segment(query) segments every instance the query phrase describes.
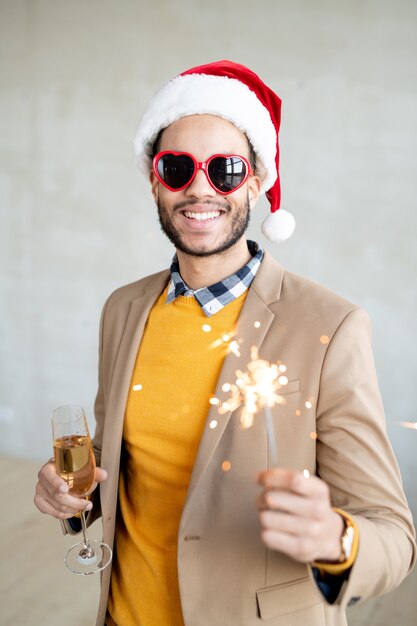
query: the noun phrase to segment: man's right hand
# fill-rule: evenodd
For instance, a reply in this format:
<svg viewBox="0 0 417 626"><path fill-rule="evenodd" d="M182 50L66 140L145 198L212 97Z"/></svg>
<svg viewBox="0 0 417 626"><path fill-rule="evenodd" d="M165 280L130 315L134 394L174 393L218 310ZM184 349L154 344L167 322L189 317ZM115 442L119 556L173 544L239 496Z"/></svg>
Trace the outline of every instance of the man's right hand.
<svg viewBox="0 0 417 626"><path fill-rule="evenodd" d="M38 474L38 482L36 486L36 491L34 499L34 504L42 513L47 514L59 519L67 519L73 517L82 510L87 511L91 510L92 504L89 500L80 498L73 496L68 493L68 486L64 480L57 474L54 462L51 460L42 466ZM93 492L99 483L107 479L107 473L103 468L96 467L95 480L89 493Z"/></svg>

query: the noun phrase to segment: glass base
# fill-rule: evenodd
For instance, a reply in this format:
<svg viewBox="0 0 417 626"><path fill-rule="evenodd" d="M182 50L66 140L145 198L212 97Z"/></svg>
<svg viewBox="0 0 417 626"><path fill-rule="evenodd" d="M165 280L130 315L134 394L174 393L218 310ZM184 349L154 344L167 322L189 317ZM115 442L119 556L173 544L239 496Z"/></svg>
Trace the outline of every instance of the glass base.
<svg viewBox="0 0 417 626"><path fill-rule="evenodd" d="M89 540L87 548L84 542L80 542L71 547L68 551L65 557L65 565L70 571L78 575L87 575L94 574L103 570L109 565L112 559L112 551L108 545L97 540Z"/></svg>

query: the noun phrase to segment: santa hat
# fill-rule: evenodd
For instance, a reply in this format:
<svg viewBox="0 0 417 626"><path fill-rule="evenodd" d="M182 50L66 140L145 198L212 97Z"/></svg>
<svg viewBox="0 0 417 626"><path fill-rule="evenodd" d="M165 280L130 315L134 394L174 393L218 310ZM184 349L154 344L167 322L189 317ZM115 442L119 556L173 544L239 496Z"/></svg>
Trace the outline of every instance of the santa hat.
<svg viewBox="0 0 417 626"><path fill-rule="evenodd" d="M262 225L262 230L268 239L276 242L283 241L291 236L295 227L294 216L280 208L281 194L279 172L279 148L278 135L281 117L281 100L255 73L245 66L229 61L223 60L187 70L170 81L159 90L149 102L139 126L134 143L134 147L140 168L147 178L152 165L152 149L159 132L180 118L196 114L207 114L216 115L231 122L248 137L256 155L256 173L261 178L261 192L265 192L270 204L270 213Z"/></svg>

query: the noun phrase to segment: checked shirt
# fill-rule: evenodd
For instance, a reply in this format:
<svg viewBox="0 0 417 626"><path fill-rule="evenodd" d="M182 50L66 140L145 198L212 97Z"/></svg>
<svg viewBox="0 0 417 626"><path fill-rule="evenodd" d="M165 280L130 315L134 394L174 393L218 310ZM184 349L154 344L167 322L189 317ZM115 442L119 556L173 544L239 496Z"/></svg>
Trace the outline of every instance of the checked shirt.
<svg viewBox="0 0 417 626"><path fill-rule="evenodd" d="M264 254L263 249L255 242L248 240L247 243L249 251L252 256L249 262L234 274L213 285L195 290L190 289L183 280L180 274L177 256L175 253L170 269L171 275L166 302L171 303L179 296L194 297L200 305L203 311L207 317L212 316L241 295L249 288L261 264Z"/></svg>

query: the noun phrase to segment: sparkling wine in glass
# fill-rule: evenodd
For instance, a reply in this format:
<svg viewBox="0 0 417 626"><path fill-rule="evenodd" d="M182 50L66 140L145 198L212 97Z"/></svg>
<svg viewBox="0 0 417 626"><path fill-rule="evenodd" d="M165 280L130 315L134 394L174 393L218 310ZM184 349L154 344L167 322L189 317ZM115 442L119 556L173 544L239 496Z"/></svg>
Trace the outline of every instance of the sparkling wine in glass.
<svg viewBox="0 0 417 626"><path fill-rule="evenodd" d="M81 498L86 498L93 484L95 475L95 459L84 410L80 406L68 405L56 408L52 413L52 423L54 458L57 473L64 479L68 486L71 495ZM80 511L80 515L83 535L83 541L76 544L69 549L65 558L65 565L75 574L86 575L96 573L108 566L112 558L112 551L108 545L97 540L88 539L87 535L84 511Z"/></svg>

